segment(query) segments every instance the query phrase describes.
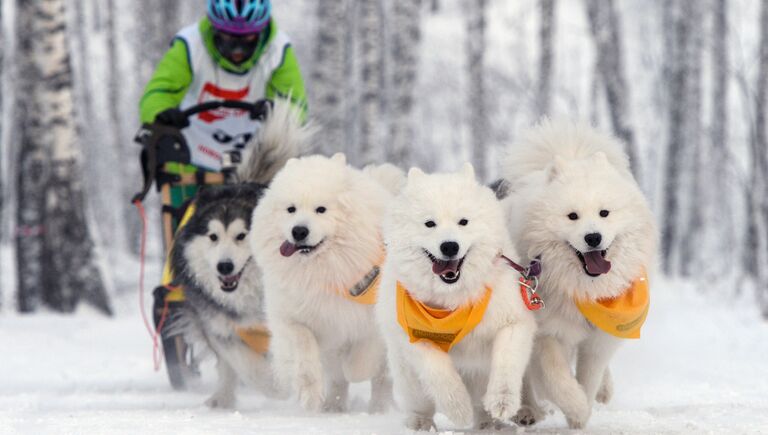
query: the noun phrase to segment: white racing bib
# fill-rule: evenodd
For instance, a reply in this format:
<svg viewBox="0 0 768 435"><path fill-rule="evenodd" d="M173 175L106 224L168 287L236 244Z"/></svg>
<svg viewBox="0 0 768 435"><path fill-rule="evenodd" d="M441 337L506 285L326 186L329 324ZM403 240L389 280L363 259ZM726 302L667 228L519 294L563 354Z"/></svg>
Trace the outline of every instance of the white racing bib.
<svg viewBox="0 0 768 435"><path fill-rule="evenodd" d="M207 51L197 23L183 28L176 36L186 42L193 80L180 106L182 110L209 101L232 100L248 102L252 103L265 98L267 85L274 71L282 64L285 50L291 44L286 34L279 32L267 46L256 64L247 72L243 74L231 73L218 66ZM201 113L190 118L190 126L182 131L190 150L192 164L213 171L219 171L221 167L221 157L224 152L245 148L258 131L260 123L250 119L248 112L236 109L221 108L216 110Z"/></svg>

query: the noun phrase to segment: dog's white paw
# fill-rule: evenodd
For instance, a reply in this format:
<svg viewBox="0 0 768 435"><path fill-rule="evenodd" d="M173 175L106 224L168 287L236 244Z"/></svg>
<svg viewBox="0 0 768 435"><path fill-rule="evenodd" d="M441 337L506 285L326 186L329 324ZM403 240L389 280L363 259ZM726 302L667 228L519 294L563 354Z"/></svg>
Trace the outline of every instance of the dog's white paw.
<svg viewBox="0 0 768 435"><path fill-rule="evenodd" d="M212 409L234 409L236 401L234 394L224 393L217 392L205 401L205 405Z"/></svg>
<svg viewBox="0 0 768 435"><path fill-rule="evenodd" d="M296 389L298 393L298 400L303 408L308 411L317 412L322 410L325 400L322 388L320 382L305 382Z"/></svg>
<svg viewBox="0 0 768 435"><path fill-rule="evenodd" d="M486 410L493 419L500 421L508 421L514 417L520 407L521 398L519 393L513 393L508 390L504 389L497 392L488 392L484 398L483 403Z"/></svg>
<svg viewBox="0 0 768 435"><path fill-rule="evenodd" d="M591 407L587 406L587 407L574 414L566 414L566 419L570 429L584 429L591 415Z"/></svg>
<svg viewBox="0 0 768 435"><path fill-rule="evenodd" d="M325 413L343 413L347 410L345 401L339 397L329 397L325 399L323 404L322 411Z"/></svg>
<svg viewBox="0 0 768 435"><path fill-rule="evenodd" d="M408 429L415 431L431 431L436 430L436 426L432 418L426 416L413 414L408 416L405 421L405 424Z"/></svg>
<svg viewBox="0 0 768 435"><path fill-rule="evenodd" d="M448 416L453 423L461 427L467 427L472 423L473 415L473 410L470 396L463 384L459 384L461 388L457 388L451 391L440 394L436 401L439 409Z"/></svg>
<svg viewBox="0 0 768 435"><path fill-rule="evenodd" d="M544 420L546 414L539 408L527 405L522 405L521 407L513 418L513 421L517 424L521 426L530 426L535 424Z"/></svg>
<svg viewBox="0 0 768 435"><path fill-rule="evenodd" d="M600 403L606 404L610 402L613 396L614 392L612 379L610 374L606 373L604 377L603 381L596 395L595 400Z"/></svg>

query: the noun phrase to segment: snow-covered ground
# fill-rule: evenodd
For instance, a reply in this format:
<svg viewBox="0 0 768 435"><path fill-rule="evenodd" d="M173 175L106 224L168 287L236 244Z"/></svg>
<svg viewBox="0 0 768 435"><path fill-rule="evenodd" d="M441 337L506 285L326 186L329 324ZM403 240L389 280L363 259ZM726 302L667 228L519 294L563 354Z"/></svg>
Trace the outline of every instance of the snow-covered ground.
<svg viewBox="0 0 768 435"><path fill-rule="evenodd" d="M364 412L368 389L359 385L352 389L352 413L340 415L307 414L290 402L272 401L246 391L241 394L238 411L211 411L202 404L214 383L212 366L204 366L204 382L193 392L173 392L163 372L153 372L150 341L140 319L135 296L127 295L116 302L117 315L110 320L83 308L75 317L50 314L19 316L6 306L0 316L0 434L47 434L51 433L94 434L128 434L175 433L194 434L269 433L390 434L405 432L399 412L373 417ZM768 327L745 300L732 301L730 289L718 293L714 288L702 296L687 284L667 282L654 285L651 312L641 340L624 345L612 365L617 392L612 404L597 406L586 433L610 434L623 433L649 434L654 433L768 433ZM543 423L523 432L538 433L567 433L565 419L556 412ZM453 429L448 420L441 416L437 422L442 430Z"/></svg>

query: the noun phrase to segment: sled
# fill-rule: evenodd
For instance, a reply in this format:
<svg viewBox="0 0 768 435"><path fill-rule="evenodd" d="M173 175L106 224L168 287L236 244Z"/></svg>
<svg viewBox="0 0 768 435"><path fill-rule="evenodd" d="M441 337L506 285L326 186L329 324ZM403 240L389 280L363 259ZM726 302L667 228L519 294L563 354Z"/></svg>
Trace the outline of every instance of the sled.
<svg viewBox="0 0 768 435"><path fill-rule="evenodd" d="M153 321L159 333L168 377L172 387L176 390L184 390L199 378L198 361L192 345L186 342L181 334L174 331L173 324L185 302L183 287L173 287L168 266L168 258L173 242L173 238L185 219L191 216L193 200L201 186L218 185L236 182L236 168L240 160L239 150L225 155L221 172L206 171L191 164L191 153L180 129L155 123L143 125L134 140L142 146L141 161L144 179L143 190L135 195L131 202L142 202L154 183L161 197L163 243L166 260L163 283L153 291ZM226 108L248 111L257 109L257 105L247 102L227 100L206 102L186 109L183 113L188 119L200 113ZM265 341L262 333L253 339L252 334L244 332L240 336L247 344L252 343L262 351L268 344L268 333Z"/></svg>

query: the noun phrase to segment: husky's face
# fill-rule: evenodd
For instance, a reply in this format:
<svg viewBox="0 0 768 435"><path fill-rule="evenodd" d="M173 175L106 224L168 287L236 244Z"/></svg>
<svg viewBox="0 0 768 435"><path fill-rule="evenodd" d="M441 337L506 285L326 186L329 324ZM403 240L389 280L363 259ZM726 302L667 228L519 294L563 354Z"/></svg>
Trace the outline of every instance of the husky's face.
<svg viewBox="0 0 768 435"><path fill-rule="evenodd" d="M632 232L642 225L645 214L638 211L638 201L645 203L637 187L610 165L604 154L598 153L590 159L567 161L557 158L547 174L548 186L535 210L530 211L536 217L531 224L532 228L538 226L539 240L545 240L553 245L576 266L592 278L610 272L612 251L622 243L622 236ZM530 252L534 256L539 254Z"/></svg>
<svg viewBox="0 0 768 435"><path fill-rule="evenodd" d="M249 231L249 218L259 194L246 192L244 187L229 187L215 188L201 194L196 203L197 208L195 214L186 226L181 230L174 243L173 262L176 274L183 274L188 279L194 280L205 290L217 289L225 293L231 293L238 289L245 270L253 263L247 239Z"/></svg>
<svg viewBox="0 0 768 435"><path fill-rule="evenodd" d="M482 280L481 273L489 268L507 236L500 208L492 192L477 183L471 165L466 165L461 173L427 175L417 169L409 171L408 182L403 193L396 202L386 224L385 239L389 249L401 256L410 264L406 273L429 277L434 290L438 292L453 292L466 283L470 287Z"/></svg>

